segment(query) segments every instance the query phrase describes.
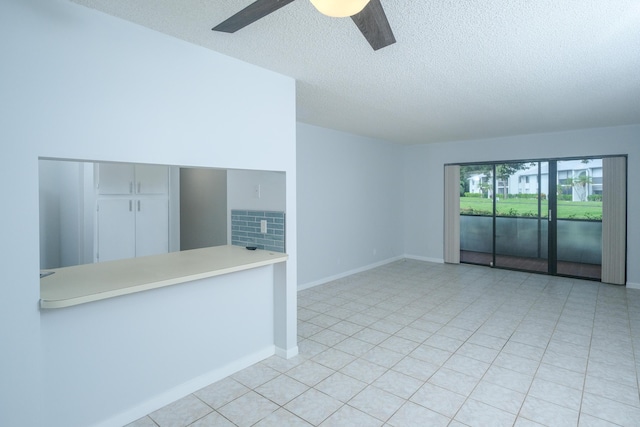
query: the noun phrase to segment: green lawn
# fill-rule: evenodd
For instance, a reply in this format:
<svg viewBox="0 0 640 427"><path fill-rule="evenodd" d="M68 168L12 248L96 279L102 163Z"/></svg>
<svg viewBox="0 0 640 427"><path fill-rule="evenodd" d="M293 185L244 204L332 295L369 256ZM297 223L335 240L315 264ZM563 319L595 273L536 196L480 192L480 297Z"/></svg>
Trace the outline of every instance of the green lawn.
<svg viewBox="0 0 640 427"><path fill-rule="evenodd" d="M602 219L602 202L582 202L558 201L558 218L593 219ZM511 216L537 216L538 208L538 201L535 199L501 199L497 200L496 207L498 215ZM460 207L461 213L474 214L483 214L490 215L493 207L493 203L492 199L469 197L460 197ZM542 217L547 217L547 200L543 200L541 204Z"/></svg>

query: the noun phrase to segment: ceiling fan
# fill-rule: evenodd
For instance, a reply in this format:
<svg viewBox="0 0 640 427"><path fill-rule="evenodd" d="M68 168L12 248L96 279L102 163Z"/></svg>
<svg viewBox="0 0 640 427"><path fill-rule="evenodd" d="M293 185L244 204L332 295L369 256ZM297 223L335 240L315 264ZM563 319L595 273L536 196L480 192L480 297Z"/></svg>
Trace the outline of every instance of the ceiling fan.
<svg viewBox="0 0 640 427"><path fill-rule="evenodd" d="M360 0L360 4L364 4L364 9L350 16L352 19L360 31L372 47L374 51L383 48L396 42L396 41L382 6L379 0ZM294 1L295 0L258 0L213 28L212 30L222 32L233 33L279 9ZM320 0L311 0L315 7L323 13L328 15L318 4ZM332 3L339 3L345 0L339 0ZM350 15L336 15L339 16L348 16Z"/></svg>

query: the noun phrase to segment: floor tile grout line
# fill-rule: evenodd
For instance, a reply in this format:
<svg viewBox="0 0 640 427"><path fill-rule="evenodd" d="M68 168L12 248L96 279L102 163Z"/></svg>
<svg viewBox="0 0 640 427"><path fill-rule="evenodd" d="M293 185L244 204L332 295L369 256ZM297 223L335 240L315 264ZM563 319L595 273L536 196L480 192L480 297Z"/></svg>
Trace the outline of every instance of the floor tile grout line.
<svg viewBox="0 0 640 427"><path fill-rule="evenodd" d="M451 301L454 297L455 299L454 295L451 295L450 298L447 299L442 301L441 302L436 308L445 304L449 301ZM440 368L443 368L447 361L450 360L453 355L455 355L455 352L452 352L450 356L441 364ZM443 329L449 322L445 324L442 325L444 326L439 329L439 330L433 332L435 333L431 334L434 335L440 330ZM409 398L405 399L407 401L412 401L409 399L414 396L417 391L413 393ZM395 364L400 363L400 361L405 360L403 359L409 356L407 355L405 355L402 359ZM473 331L474 333L483 325L481 325ZM467 398L466 397L465 401L469 399L472 392L471 392ZM388 372L392 370L392 366L391 368L388 368L386 372ZM429 379L428 379L423 382L423 385L427 383ZM463 340L463 344L467 342L469 337L467 337L467 338L464 342ZM470 303L466 305L465 308L467 308L469 307L471 303ZM494 311L494 312L498 310L499 308L498 306ZM422 344L424 344L424 342L428 339L424 339L426 340L423 340ZM458 314L464 310L463 308ZM370 385L373 386L373 383ZM454 417L451 419L455 418L455 414ZM398 311L400 310L396 310L396 312ZM430 377L431 378L433 375L430 376ZM460 347L459 345L458 349ZM506 346L506 341L505 344ZM388 315L387 317L389 317ZM455 318L454 316L453 318ZM451 391L450 389L449 391ZM497 409L499 409L498 407ZM442 415L444 415L443 413ZM486 320L485 321L486 323ZM484 325L484 322L483 323ZM464 406L464 403L463 404Z"/></svg>
<svg viewBox="0 0 640 427"><path fill-rule="evenodd" d="M491 363L490 366L477 383L474 388L469 394L452 419L455 419L457 415L462 408L465 404L471 397L473 393L480 383L484 378L486 374L495 361L497 354ZM520 417L520 412L528 395L531 385L530 385L527 393L523 393L525 397L520 405L520 407L515 415L514 422L514 426L517 421L518 417ZM512 336L516 332L519 325L523 323L521 319L520 321L511 334L506 340L504 344L501 348L498 354L499 355L507 344ZM503 305L507 304L508 301L504 301L499 307L497 307L494 313L498 311ZM527 312L527 314L531 312L532 308L535 304L535 300ZM540 361L536 370L536 373L540 365L541 361ZM526 318L526 313L522 318L522 319ZM536 298L536 302L537 301L540 297ZM533 377L535 380L535 373ZM499 407L495 409L500 409ZM532 382L533 384L533 379ZM488 405L491 406L493 405Z"/></svg>
<svg viewBox="0 0 640 427"><path fill-rule="evenodd" d="M593 320L591 326L591 333L589 341L589 349L587 357L587 364L585 368L585 373L582 386L580 405L579 409L578 418L578 422L579 424L583 413L582 408L586 391L587 378L588 376L590 359L593 340L593 332L595 328L597 305L599 297L601 291L601 287L599 284L598 291L596 297L596 303L594 309L594 313Z"/></svg>
<svg viewBox="0 0 640 427"><path fill-rule="evenodd" d="M574 292L578 284L576 280L547 280L541 288L535 281L533 291L525 289L527 281L532 275L504 274L500 275L488 274L480 275L483 285L492 294L491 298L499 298L500 304L492 304L490 298L484 299L482 293L472 292L473 297L464 297L473 286L469 279L471 275L467 269L458 274L449 274L448 270L440 269L429 276L417 268L404 275L383 274L381 280L371 280L371 276L364 276L359 280L352 280L337 286L333 286L326 292L318 292L306 306L322 302L324 310L303 321L322 315L333 316L337 321L306 337L298 337L303 341L315 342L320 347L311 354L303 355L304 361L286 368L274 369L277 373L276 378L287 373L305 361L312 361L330 370L330 374L325 379L339 372L346 366L356 360L371 361L363 356L373 350L395 351L400 357L397 361L384 362L384 371L375 379L366 382L365 387L345 402L341 402L340 406L323 420L328 419L343 407L348 406L350 401L369 387L379 388L376 383L381 377L394 370L397 365L411 356L412 352L421 346L429 346L428 340L436 335L461 341L454 350L444 350L449 352L447 358L434 364L436 370L423 380L417 390L424 386L440 370L446 368L467 376L467 373L456 370L455 366L449 367L444 366L456 355L470 357L481 362L485 362L472 356L458 353L464 344L472 344L496 351L495 355L480 378L476 378L473 388L463 396L464 400L453 417L445 416L453 421L462 407L471 399L474 392L492 367L499 367L496 363L497 358L502 354L520 357L516 352L504 352L505 348L509 342L533 346L542 349L540 359L534 359L537 365L515 420L521 416L522 406L530 394L534 382L543 364L560 369L566 369L561 365L543 363L545 355L552 350L560 356L571 355L582 358L579 354L572 353L572 346L579 346L578 341L568 340L566 324L576 320L565 313L570 309L576 310L570 306ZM638 357L635 352L638 344L634 335L635 324L630 314L631 304L630 299L611 292L604 293L605 285L598 284L594 303L592 307L591 328L584 372L579 372L582 376L581 398L577 417L583 416L582 407L586 390L586 380L592 356L596 322L601 318L605 320L605 327L614 326L621 319L614 317L612 322L607 319L605 309L616 304L624 304L623 314L630 341L627 345L630 349L635 376L636 389L640 389L638 373ZM354 335L366 329L385 334L385 339L376 343L361 341L372 346L369 350L355 354L346 352L353 360L345 365L328 359L325 364L313 359L329 350L343 351L335 347L349 338L359 340ZM357 324L358 330L349 332L349 327L339 330L331 329L339 323L346 322L353 316L336 310L352 302L358 302L364 291L377 294L371 299L367 299L366 307L361 306L355 313L373 312L378 309L376 319L367 325ZM554 315L552 327L540 322L546 342L544 349L532 341L526 341L525 336L514 337L519 332L534 330L535 320L546 312ZM410 291L416 292L416 285L408 285L410 280L426 281L428 286L419 292L419 299L434 299L436 304L429 304L421 314L417 305L400 296L405 292ZM430 322L447 319L433 331L420 329L421 338L415 340L419 334L411 336L413 339L397 334L404 329L415 326L420 319ZM481 328L494 323L499 323L500 317L510 322L516 322L507 327L510 331L508 338L500 334L499 328L495 330L496 336ZM313 340L313 336L324 331L328 331L343 335L339 341L328 340L327 344ZM398 352L393 348L385 347L383 343L392 338L398 338L407 341L408 347ZM404 397L382 388L381 389L403 400L402 404L385 420L386 424L405 405L416 395L416 391ZM496 348L487 341L481 342L477 340L478 334L483 334L502 341L500 348ZM524 300L528 306L527 311L509 309L509 305ZM277 408L286 410L285 406L272 401L266 396L256 391L259 386L249 388L244 394L252 391L275 404ZM514 278L517 284L504 298L497 296L500 292L514 284ZM442 284L448 280L455 282L455 289L444 289ZM380 290L391 278L396 282L391 289ZM306 386L308 390L313 389L320 393L327 394L316 388L324 380L320 380L312 386ZM356 285L348 298L342 298L342 292L349 291L351 285ZM473 319L481 319L472 330L468 326ZM550 310L544 310L544 303L552 303ZM460 316L474 309L473 316ZM411 316L404 316L403 310L411 310ZM483 403L499 410L513 414L490 404ZM627 407L628 403L612 400ZM591 296L577 299L591 300ZM459 328L460 334L453 329L444 328ZM430 312L437 316L426 317ZM221 415L218 411L207 405L213 411ZM555 383L566 388L562 382ZM158 425L156 421L151 419L152 424ZM586 336L579 332L576 336ZM302 309L311 310L301 305ZM512 370L502 366L501 369ZM387 325L384 321L393 322ZM559 329L561 322L564 328ZM571 408L560 404L564 408Z"/></svg>

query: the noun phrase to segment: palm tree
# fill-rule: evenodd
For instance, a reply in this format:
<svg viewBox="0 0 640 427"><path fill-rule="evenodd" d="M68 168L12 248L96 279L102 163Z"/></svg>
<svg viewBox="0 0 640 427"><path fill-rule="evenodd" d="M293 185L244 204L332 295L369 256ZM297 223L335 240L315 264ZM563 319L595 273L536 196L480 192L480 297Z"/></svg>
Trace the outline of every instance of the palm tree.
<svg viewBox="0 0 640 427"><path fill-rule="evenodd" d="M585 172L583 172L573 179L573 186L576 191L579 201L586 201L587 197L587 191L588 185L592 184L592 177Z"/></svg>

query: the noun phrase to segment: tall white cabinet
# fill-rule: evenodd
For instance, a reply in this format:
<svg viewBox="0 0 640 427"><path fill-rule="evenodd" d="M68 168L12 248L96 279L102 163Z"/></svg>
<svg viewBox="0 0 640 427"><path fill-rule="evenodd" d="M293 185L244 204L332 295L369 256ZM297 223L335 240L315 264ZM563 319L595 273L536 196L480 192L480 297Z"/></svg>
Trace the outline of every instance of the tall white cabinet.
<svg viewBox="0 0 640 427"><path fill-rule="evenodd" d="M101 262L119 259L161 254L169 252L169 170L168 166L130 164L100 163L95 166L96 212L95 261Z"/></svg>

